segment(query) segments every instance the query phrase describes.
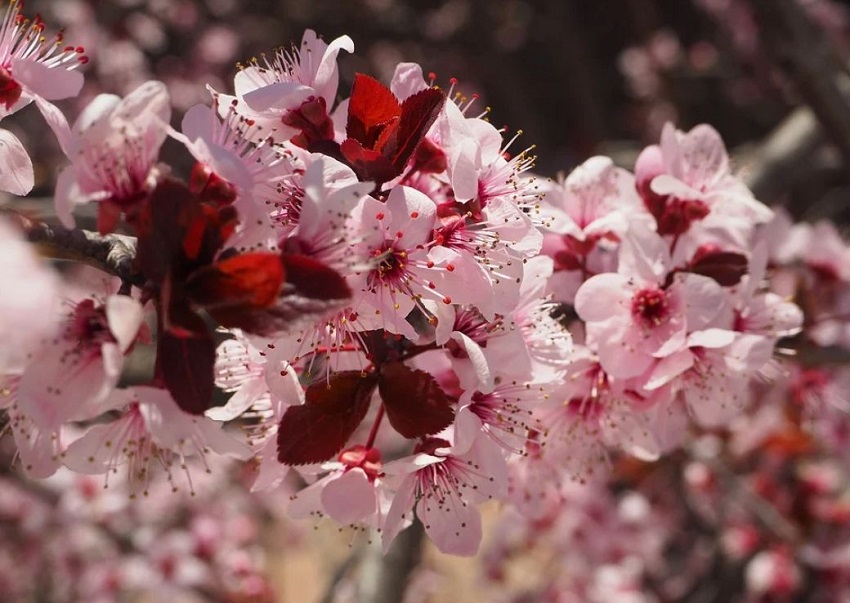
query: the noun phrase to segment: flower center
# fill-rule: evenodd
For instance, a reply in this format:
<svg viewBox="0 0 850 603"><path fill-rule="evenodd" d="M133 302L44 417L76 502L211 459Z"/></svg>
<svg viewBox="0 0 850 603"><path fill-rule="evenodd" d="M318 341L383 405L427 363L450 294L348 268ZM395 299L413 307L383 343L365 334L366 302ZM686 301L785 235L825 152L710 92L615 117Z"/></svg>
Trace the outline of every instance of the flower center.
<svg viewBox="0 0 850 603"><path fill-rule="evenodd" d="M669 313L668 301L664 291L656 288L650 289L642 289L632 296L632 315L643 323L646 327L655 327L662 323L667 317Z"/></svg>
<svg viewBox="0 0 850 603"><path fill-rule="evenodd" d="M406 251L397 249L393 247L388 247L374 252L374 257L377 262L377 265L370 276L382 284L387 283L398 283L404 280L406 274L407 256Z"/></svg>
<svg viewBox="0 0 850 603"><path fill-rule="evenodd" d="M7 111L18 102L22 94L22 87L12 76L11 72L7 68L0 66L0 104L4 104Z"/></svg>
<svg viewBox="0 0 850 603"><path fill-rule="evenodd" d="M96 308L94 300L88 299L78 304L74 311L69 323L69 335L80 342L88 345L92 345L115 340L109 328L104 305Z"/></svg>

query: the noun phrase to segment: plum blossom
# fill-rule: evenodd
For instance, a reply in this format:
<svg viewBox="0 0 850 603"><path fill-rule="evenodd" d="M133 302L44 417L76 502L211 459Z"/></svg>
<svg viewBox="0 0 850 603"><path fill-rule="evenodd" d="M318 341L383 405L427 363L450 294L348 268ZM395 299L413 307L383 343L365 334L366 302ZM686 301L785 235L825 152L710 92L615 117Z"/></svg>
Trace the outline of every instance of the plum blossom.
<svg viewBox="0 0 850 603"><path fill-rule="evenodd" d="M81 47L66 46L61 33L49 40L43 33L45 26L39 15L30 21L21 14L23 1L13 0L8 5L0 27L0 119L16 112L33 101L56 134L62 147L66 146L69 134L67 121L58 109L50 102L78 96L83 84L83 76L77 69L88 61ZM3 168L0 172L0 189L18 195L25 195L32 189L34 182L32 162L19 139L9 131L0 130L0 157Z"/></svg>
<svg viewBox="0 0 850 603"><path fill-rule="evenodd" d="M266 136L272 136L278 140L288 140L300 131L307 132L305 141L334 139L334 126L329 116L336 97L339 76L337 58L340 51L354 52L354 44L350 37L342 36L327 44L314 31L307 29L304 34L300 46L291 50L280 49L270 58L264 56L242 67L234 79L235 96L239 99L239 112L257 121Z"/></svg>
<svg viewBox="0 0 850 603"><path fill-rule="evenodd" d="M43 346L41 350L34 354L28 367L21 376L18 394L18 408L42 428L53 429L70 420L81 420L100 415L99 404L105 400L116 386L122 370L124 356L136 340L143 319L142 306L138 301L124 295L111 295L102 304L88 298L76 304L68 314L54 340Z"/></svg>
<svg viewBox="0 0 850 603"><path fill-rule="evenodd" d="M480 513L474 505L479 502L504 496L507 484L507 467L501 449L488 438L478 438L469 450L457 455L453 454L450 443L442 439L432 438L417 446L417 453L410 457L387 463L384 468L387 474L400 481L386 517L383 534L383 546L386 551L398 533L411 519L409 515L415 505L417 515L424 525L426 532L441 552L466 556L474 555L478 549L482 534Z"/></svg>
<svg viewBox="0 0 850 603"><path fill-rule="evenodd" d="M72 163L61 172L57 180L55 200L57 215L68 229L74 226L73 210L76 205L91 202L98 202L98 228L103 233L112 231L123 213L130 217L153 189L159 173L156 166L159 150L165 139L171 112L169 93L162 82L147 81L123 98L109 94L101 94L94 98L79 116L71 130L65 150Z"/></svg>
<svg viewBox="0 0 850 603"><path fill-rule="evenodd" d="M709 325L722 309L726 300L723 290L713 279L699 275L687 273L671 274L672 263L668 247L661 237L649 230L634 228L627 234L621 247L618 272L596 275L587 280L576 294L576 312L587 324L587 335L597 346L600 364L609 375L619 378L636 377L649 368L655 358L664 358L683 348L687 332L702 329Z"/></svg>
<svg viewBox="0 0 850 603"><path fill-rule="evenodd" d="M650 213L655 217L660 235L678 236L688 231L694 223L699 223L703 229L719 232L740 249L745 249L754 225L769 222L773 216L773 212L754 198L751 192L741 180L732 174L728 155L720 135L709 125L700 125L685 133L677 130L669 123L663 127L660 145L647 146L638 158L635 168L637 187Z"/></svg>
<svg viewBox="0 0 850 603"><path fill-rule="evenodd" d="M124 467L132 491L146 493L158 467L166 473L173 488L178 489L173 474L175 461L185 472L187 456L198 455L202 458L211 451L243 460L250 458L251 450L247 445L223 431L218 423L208 418L190 415L180 410L167 390L146 386L116 391L108 402L109 407L124 409L122 415L113 422L93 426L80 437L69 445L62 455L62 462L74 471L85 474L106 474L107 484L110 474ZM187 472L189 488L193 488L191 478Z"/></svg>

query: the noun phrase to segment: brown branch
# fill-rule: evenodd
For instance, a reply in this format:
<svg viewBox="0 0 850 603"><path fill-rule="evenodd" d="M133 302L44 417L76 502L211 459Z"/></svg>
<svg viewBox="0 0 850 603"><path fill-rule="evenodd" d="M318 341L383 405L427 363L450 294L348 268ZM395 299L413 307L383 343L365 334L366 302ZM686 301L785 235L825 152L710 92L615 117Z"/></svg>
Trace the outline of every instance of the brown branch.
<svg viewBox="0 0 850 603"><path fill-rule="evenodd" d="M766 203L772 203L788 192L799 176L814 167L816 153L825 142L824 132L812 110L805 106L794 111L771 132L766 139L754 148L747 151L741 159L744 169L743 178L758 199Z"/></svg>
<svg viewBox="0 0 850 603"><path fill-rule="evenodd" d="M61 260L69 260L91 266L121 279L123 284L139 287L145 285L143 276L135 270L134 263L136 252L136 238L128 236L115 234L104 235L81 229L67 229L29 218L18 212L7 209L0 209L0 214L10 219L21 228L27 239L36 246L39 252L46 257Z"/></svg>
<svg viewBox="0 0 850 603"><path fill-rule="evenodd" d="M419 520L415 520L413 524L398 535L386 556L381 555L380 543L375 547L368 550L360 571L361 575L358 599L361 603L402 603L411 575L420 562L424 535L424 528Z"/></svg>

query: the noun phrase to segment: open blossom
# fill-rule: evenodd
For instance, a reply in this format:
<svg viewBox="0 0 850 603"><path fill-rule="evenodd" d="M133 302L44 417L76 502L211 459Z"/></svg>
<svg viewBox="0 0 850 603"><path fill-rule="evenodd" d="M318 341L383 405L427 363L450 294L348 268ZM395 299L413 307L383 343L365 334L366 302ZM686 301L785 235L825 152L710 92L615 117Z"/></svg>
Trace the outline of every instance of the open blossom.
<svg viewBox="0 0 850 603"><path fill-rule="evenodd" d="M660 145L648 146L638 158L635 168L638 189L649 211L656 218L659 234L677 236L686 232L697 222L704 228L723 233L729 241L744 249L755 224L769 222L774 213L754 198L751 192L741 180L732 173L727 152L720 135L710 126L702 124L685 133L677 130L670 122L663 128Z"/></svg>
<svg viewBox="0 0 850 603"><path fill-rule="evenodd" d="M83 49L65 45L61 33L49 40L43 33L45 26L40 17L29 20L20 13L24 2L14 0L9 3L0 26L0 119L14 113L33 101L57 135L62 146L67 143L68 125L64 117L51 102L77 96L83 86L83 75L76 69L87 62ZM4 167L0 173L0 189L19 195L25 195L32 189L34 181L32 162L17 137L9 131L0 130L0 158Z"/></svg>
<svg viewBox="0 0 850 603"><path fill-rule="evenodd" d="M75 471L86 474L107 474L125 468L132 492L147 490L157 468L164 470L175 488L173 464L185 469L185 458L194 455L204 456L211 450L219 454L246 460L251 456L251 450L243 443L222 431L219 424L209 418L190 415L180 410L167 390L152 387L140 386L115 392L109 402L111 408L123 409L123 415L109 423L96 425L68 446L62 457L64 464Z"/></svg>
<svg viewBox="0 0 850 603"><path fill-rule="evenodd" d="M56 428L67 421L93 418L101 412L98 406L114 389L121 374L124 356L136 339L142 320L142 307L138 301L123 295L112 295L101 305L92 299L85 299L75 305L64 321L54 340L47 343L32 358L21 378L19 389L19 409L44 428Z"/></svg>
<svg viewBox="0 0 850 603"><path fill-rule="evenodd" d="M55 200L57 215L67 228L74 226L73 210L76 205L91 202L98 202L98 228L103 233L112 231L123 213L130 217L154 188L157 175L156 165L160 147L164 142L171 113L170 100L166 86L160 82L150 81L143 84L123 98L109 94L98 95L83 111L73 125L65 150L72 163L60 173L57 182Z"/></svg>
<svg viewBox="0 0 850 603"><path fill-rule="evenodd" d="M720 286L711 278L689 273L677 274L667 283L672 266L669 249L659 235L642 228L633 228L627 235L621 247L619 272L596 275L587 280L576 294L576 312L587 324L588 339L596 342L601 365L609 375L620 378L636 377L650 367L654 359L668 356L685 347L686 333L707 327L724 306L725 296Z"/></svg>
<svg viewBox="0 0 850 603"><path fill-rule="evenodd" d="M448 441L432 438L419 445L416 455L386 464L385 472L397 480L401 479L386 517L383 535L383 546L386 551L399 531L411 520L410 512L415 506L417 516L422 522L429 537L442 552L467 556L474 555L478 549L482 534L480 513L474 505L485 500L504 497L507 484L507 468L502 450L489 438L477 438L469 450L455 456Z"/></svg>
<svg viewBox="0 0 850 603"><path fill-rule="evenodd" d="M271 136L280 141L288 140L300 131L304 132L301 147L314 140L334 140L334 125L329 115L335 100L339 78L337 58L340 51L354 52L354 45L350 37L342 36L327 44L311 30L306 30L300 46L291 50L278 49L272 57L263 57L242 68L233 80L240 113L255 120L261 126L264 136Z"/></svg>

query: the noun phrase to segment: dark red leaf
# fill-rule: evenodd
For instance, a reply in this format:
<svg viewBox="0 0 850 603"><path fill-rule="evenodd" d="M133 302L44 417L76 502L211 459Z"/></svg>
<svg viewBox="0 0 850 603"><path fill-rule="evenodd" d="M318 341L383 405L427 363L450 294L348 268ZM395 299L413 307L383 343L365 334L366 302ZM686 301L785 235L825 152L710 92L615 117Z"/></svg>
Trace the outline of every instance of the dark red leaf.
<svg viewBox="0 0 850 603"><path fill-rule="evenodd" d="M300 254L283 254L282 259L286 272L287 292L296 294L300 296L318 300L329 300L346 299L351 297L351 291L345 279L338 272L326 265L308 256Z"/></svg>
<svg viewBox="0 0 850 603"><path fill-rule="evenodd" d="M229 237L234 231L238 221L238 217L235 208L231 205L224 205L217 203L201 203L197 198L193 197L191 202L185 206L180 218L185 227L182 249L184 257L189 264L200 265L205 265L210 263Z"/></svg>
<svg viewBox="0 0 850 603"><path fill-rule="evenodd" d="M273 253L247 253L230 257L195 271L187 280L185 290L192 302L210 311L220 308L249 309L265 308L274 304L280 295L285 276L285 271L280 256Z"/></svg>
<svg viewBox="0 0 850 603"><path fill-rule="evenodd" d="M377 379L374 373L364 376L358 371L346 371L333 374L328 383L322 381L307 388L305 405L288 407L280 422L277 438L279 462L289 465L299 465L322 462L331 458L341 451L353 432L363 420L368 410Z"/></svg>
<svg viewBox="0 0 850 603"><path fill-rule="evenodd" d="M407 438L417 438L438 433L450 425L454 418L455 399L444 392L431 375L424 371L410 368L399 362L385 364L381 369L378 387L388 419L394 429Z"/></svg>
<svg viewBox="0 0 850 603"><path fill-rule="evenodd" d="M438 116L443 107L445 100L445 93L435 88L428 88L411 96L404 101L401 107L401 116L394 134L381 149L382 153L396 169L397 175L402 172L409 159L416 150L423 138Z"/></svg>
<svg viewBox="0 0 850 603"><path fill-rule="evenodd" d="M375 145L384 130L392 124L402 113L397 99L388 88L380 82L369 76L357 72L349 101L349 111L346 129L347 137L359 142L366 148L375 149Z"/></svg>
<svg viewBox="0 0 850 603"><path fill-rule="evenodd" d="M186 412L193 414L201 414L210 407L214 385L214 368L216 345L203 320L196 315L193 321L184 313L181 317L182 328L178 330L163 330L159 336L157 350L157 370L158 376L172 395L180 408ZM186 327L188 322L193 322L190 331Z"/></svg>
<svg viewBox="0 0 850 603"><path fill-rule="evenodd" d="M722 286L733 286L739 283L743 275L747 274L749 266L745 255L735 252L729 252L717 250L712 250L707 252L697 253L686 271L706 276L712 278Z"/></svg>
<svg viewBox="0 0 850 603"><path fill-rule="evenodd" d="M183 207L192 202L192 197L187 187L181 182L171 179L165 179L159 183L148 200L136 215L135 227L138 238L137 249L137 265L146 278L158 283L162 283L182 254L181 249L184 233L180 215Z"/></svg>
<svg viewBox="0 0 850 603"><path fill-rule="evenodd" d="M399 173L390 161L378 151L366 148L357 141L350 138L344 141L340 147L340 151L346 161L356 173L360 181L372 181L379 185L393 179Z"/></svg>
<svg viewBox="0 0 850 603"><path fill-rule="evenodd" d="M191 192L205 202L224 205L230 204L234 202L237 196L236 190L233 184L222 178L213 172L210 166L201 162L197 162L193 167L190 177L189 187Z"/></svg>

